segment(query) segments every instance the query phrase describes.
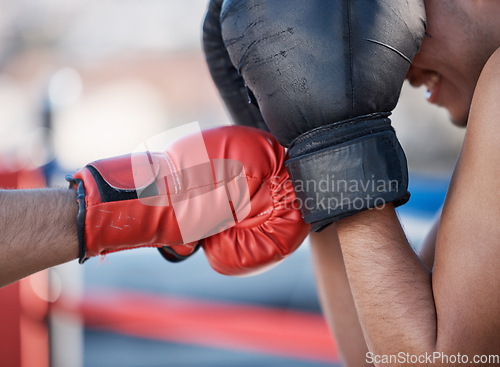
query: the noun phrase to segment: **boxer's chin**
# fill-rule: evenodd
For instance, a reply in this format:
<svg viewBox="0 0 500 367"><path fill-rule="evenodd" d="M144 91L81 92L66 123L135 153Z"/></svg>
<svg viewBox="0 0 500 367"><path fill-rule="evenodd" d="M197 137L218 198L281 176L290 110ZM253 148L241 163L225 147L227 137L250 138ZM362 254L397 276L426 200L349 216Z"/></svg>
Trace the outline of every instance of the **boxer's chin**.
<svg viewBox="0 0 500 367"><path fill-rule="evenodd" d="M456 118L450 115L450 117L452 124L458 127L464 128L467 127L468 118L467 117L463 118L464 117L458 118Z"/></svg>
<svg viewBox="0 0 500 367"><path fill-rule="evenodd" d="M469 109L464 109L463 111L459 111L448 109L449 117L453 125L457 126L458 127L464 128L467 126L469 114Z"/></svg>

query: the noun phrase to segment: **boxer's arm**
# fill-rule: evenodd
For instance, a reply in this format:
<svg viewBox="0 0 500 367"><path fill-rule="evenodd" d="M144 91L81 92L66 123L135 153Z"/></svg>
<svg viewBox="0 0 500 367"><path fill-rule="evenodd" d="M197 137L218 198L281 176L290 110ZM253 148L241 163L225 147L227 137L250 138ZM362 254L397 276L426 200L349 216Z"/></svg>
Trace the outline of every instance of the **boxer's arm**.
<svg viewBox="0 0 500 367"><path fill-rule="evenodd" d="M0 287L6 285L38 271L75 259L78 255L78 246L76 224L76 217L78 209L76 201L76 191L67 189L42 189L38 190L0 190Z"/></svg>
<svg viewBox="0 0 500 367"><path fill-rule="evenodd" d="M336 341L344 367L358 367L366 365L365 358L368 349L360 326L346 272L338 238L336 226L333 224L321 232L311 232L310 239L312 256L318 293L324 316L335 336Z"/></svg>
<svg viewBox="0 0 500 367"><path fill-rule="evenodd" d="M336 225L332 225L321 232L311 232L310 237L311 249L317 287L320 301L324 315L336 339L343 362L345 366L361 366L366 364L366 355L368 349L362 332L348 280L338 237ZM440 210L429 233L423 243L418 254L421 260L428 268L432 269L434 258L435 242L441 214Z"/></svg>
<svg viewBox="0 0 500 367"><path fill-rule="evenodd" d="M417 257L406 239L392 205L387 205L384 209L367 211L342 220L337 223L339 237L346 268L360 321L370 351L378 355L403 353L417 354L434 350L436 331L436 320L430 274Z"/></svg>
<svg viewBox="0 0 500 367"><path fill-rule="evenodd" d="M434 221L430 230L423 242L420 246L418 252L419 257L429 270L432 270L433 268L435 256L435 250L438 230L439 228L442 210L441 208L436 215Z"/></svg>
<svg viewBox="0 0 500 367"><path fill-rule="evenodd" d="M415 354L438 351L448 354L499 354L500 286L500 268L497 263L500 258L500 196L497 191L500 184L500 166L498 162L500 155L500 109L496 102L500 96L500 56L497 52L487 64L478 83L472 105L464 146L444 206L436 246L436 258L432 277L409 246L392 207L364 212L338 222L337 226L346 268L362 327L370 350L376 354L392 354L400 352Z"/></svg>

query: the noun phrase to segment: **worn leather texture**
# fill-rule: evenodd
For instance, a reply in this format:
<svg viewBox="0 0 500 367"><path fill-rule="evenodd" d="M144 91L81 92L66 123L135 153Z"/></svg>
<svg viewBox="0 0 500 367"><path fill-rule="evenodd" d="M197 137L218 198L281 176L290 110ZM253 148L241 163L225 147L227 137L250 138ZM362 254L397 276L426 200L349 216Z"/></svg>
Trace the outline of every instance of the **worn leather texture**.
<svg viewBox="0 0 500 367"><path fill-rule="evenodd" d="M425 34L425 10L422 0L223 0L220 19L222 37L232 64L253 94L269 130L281 144L290 149L290 156L298 167L301 159L300 170L290 170L295 189L299 180L321 180L325 175L343 177L346 171L354 175L348 179L360 181L366 179L364 174L374 172L385 181L402 180L399 186L404 186L407 173L406 160L401 150L371 150L369 154L381 154L368 160L358 144L351 149L359 154L349 156L349 160L335 161L339 154L333 154L325 160L325 151L334 152L337 145L349 146L349 141L365 136L370 140L381 138L369 125L375 116L387 117L396 106L404 80L411 62L418 50ZM302 209L306 221L320 221L323 225L314 225L316 229L324 228L324 224L356 213L329 208L321 209L321 205L316 205L318 213L308 213L307 209ZM402 188L395 204L405 202L409 193ZM390 140L397 141L394 130L387 128L387 134L395 135ZM335 134L329 133L326 127L335 126ZM360 211L371 207L367 201ZM352 128L357 123L356 133L352 136ZM385 147L383 141L375 143L379 147ZM306 198L315 199L316 192ZM390 198L382 192L380 198ZM395 175L403 169L405 174ZM355 170L353 164L360 165Z"/></svg>
<svg viewBox="0 0 500 367"><path fill-rule="evenodd" d="M242 77L233 65L230 59L223 41L221 32L220 15L222 0L211 0L208 9L203 26L203 47L208 67L213 80L222 99L231 117L232 121L236 124L254 127L267 131L268 129L253 96L252 92L248 89Z"/></svg>

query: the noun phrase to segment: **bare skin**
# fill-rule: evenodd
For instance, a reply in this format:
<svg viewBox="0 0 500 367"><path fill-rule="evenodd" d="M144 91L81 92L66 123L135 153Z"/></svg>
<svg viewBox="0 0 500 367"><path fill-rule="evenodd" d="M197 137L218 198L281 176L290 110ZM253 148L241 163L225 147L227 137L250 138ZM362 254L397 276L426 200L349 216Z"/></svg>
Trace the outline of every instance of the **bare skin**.
<svg viewBox="0 0 500 367"><path fill-rule="evenodd" d="M366 359L366 354L368 350L361 327L348 280L337 231L336 225L332 225L320 233L311 233L310 238L312 257L320 302L323 313L335 337L340 352L340 356L344 366L351 367L368 366ZM428 270L432 269L434 263L435 245L440 220L441 210L432 227L420 248L418 255L422 263Z"/></svg>
<svg viewBox="0 0 500 367"><path fill-rule="evenodd" d="M335 223L323 231L318 233L314 232L310 234L311 251L319 297L323 313L335 337L343 364L347 367L356 367L369 365L366 361L366 354L368 350L361 327L348 280L337 231ZM430 271L434 264L436 238L440 222L441 210L440 210L431 229L419 249L418 256L423 265Z"/></svg>
<svg viewBox="0 0 500 367"><path fill-rule="evenodd" d="M437 213L433 224L429 232L423 242L420 246L417 254L422 262L430 271L433 269L435 256L435 251L437 235L441 219L442 209Z"/></svg>
<svg viewBox="0 0 500 367"><path fill-rule="evenodd" d="M76 225L76 217L78 209L76 202L76 191L67 189L43 189L39 190L0 190L0 250L2 254L0 258L0 287L1 287L41 270L78 258L78 245Z"/></svg>
<svg viewBox="0 0 500 367"><path fill-rule="evenodd" d="M319 233L311 232L310 239L316 282L323 313L329 324L335 337L344 365L360 367L365 365L365 355L368 351L355 308L354 301L348 281L335 223Z"/></svg>
<svg viewBox="0 0 500 367"><path fill-rule="evenodd" d="M418 53L413 60L412 65L407 75L409 82L414 86L426 85L430 93L429 102L446 108L449 113L451 119L456 125L463 126L467 124L468 116L474 90L480 74L487 60L500 45L500 26L497 15L500 11L498 2L494 0L424 0L427 17L427 34Z"/></svg>
<svg viewBox="0 0 500 367"><path fill-rule="evenodd" d="M313 239L312 244L320 287L325 283L321 278L330 266L338 266L340 254L331 252L329 260L322 244L328 238L334 248L339 240L349 286L353 296L354 309L339 309L333 297L336 291L329 289L330 298L323 298L322 303L332 327L342 339L347 334L346 340L358 336L357 327L361 325L368 350L377 355L397 354L403 352L418 355L439 351L450 355L459 353L468 355L471 362L474 355L500 354L500 308L500 268L496 265L500 254L499 238L500 200L497 189L500 184L500 168L496 162L500 152L500 109L496 102L500 97L500 50L486 63L476 87L468 119L468 128L462 152L453 177L443 210L435 244L435 259L432 274L409 246L393 207L387 206L381 210L368 211L340 221L336 224L337 234L334 230L318 235L324 239ZM361 345L357 354L350 348L344 355L347 366L359 366L359 356L366 354L366 345ZM355 320L354 313L359 321L341 329L334 318ZM342 295L346 293L345 284L337 286ZM432 265L427 254L427 265Z"/></svg>

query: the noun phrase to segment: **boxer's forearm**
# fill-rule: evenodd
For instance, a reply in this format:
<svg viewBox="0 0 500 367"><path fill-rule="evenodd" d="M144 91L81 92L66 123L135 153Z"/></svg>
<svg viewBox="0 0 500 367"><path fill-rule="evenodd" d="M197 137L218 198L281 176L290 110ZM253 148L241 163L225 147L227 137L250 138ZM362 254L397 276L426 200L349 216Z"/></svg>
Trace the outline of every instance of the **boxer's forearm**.
<svg viewBox="0 0 500 367"><path fill-rule="evenodd" d="M366 354L368 350L361 330L352 295L348 281L337 234L336 226L333 224L321 232L313 232L310 236L311 249L317 288L323 312L330 327L335 335L336 341L344 366L348 367L352 366L358 367L366 365Z"/></svg>
<svg viewBox="0 0 500 367"><path fill-rule="evenodd" d="M436 244L437 239L437 235L440 224L441 216L441 208L436 215L434 221L430 230L424 240L421 244L418 250L418 255L421 260L425 265L429 271L432 271L434 265Z"/></svg>
<svg viewBox="0 0 500 367"><path fill-rule="evenodd" d="M76 216L78 208L76 201L76 191L67 189L42 189L38 190L0 190L0 287L8 284L40 270L72 260L78 256L78 245L76 225Z"/></svg>
<svg viewBox="0 0 500 367"><path fill-rule="evenodd" d="M403 353L418 354L434 351L436 339L436 313L431 284L431 275L422 264L408 243L392 205L388 205L383 209L366 211L338 222L337 227L347 273L359 316L369 348L375 354L382 355Z"/></svg>

